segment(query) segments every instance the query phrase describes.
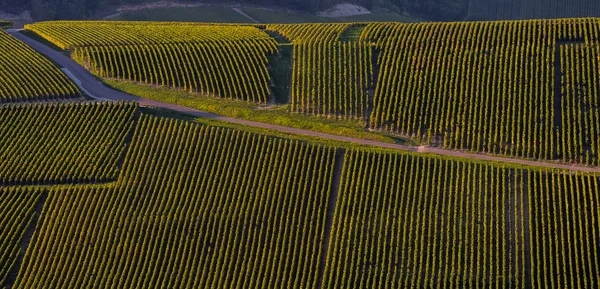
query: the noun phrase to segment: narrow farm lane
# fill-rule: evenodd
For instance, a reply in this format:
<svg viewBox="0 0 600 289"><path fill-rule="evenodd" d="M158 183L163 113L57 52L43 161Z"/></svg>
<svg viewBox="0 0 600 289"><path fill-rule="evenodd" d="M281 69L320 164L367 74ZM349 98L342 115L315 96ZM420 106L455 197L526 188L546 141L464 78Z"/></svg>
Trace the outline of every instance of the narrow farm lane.
<svg viewBox="0 0 600 289"><path fill-rule="evenodd" d="M85 69L76 62L64 54L49 47L21 33L16 29L9 29L7 32L49 58L59 65L68 70L68 74L80 88L95 98L117 101L137 101L141 106L150 107L157 107L171 110L188 115L261 128L274 130L282 132L315 137L383 148L403 150L404 151L442 155L515 164L588 172L600 172L600 167L590 167L510 158L464 152L438 148L407 146L398 144L386 143L340 136L305 130L227 117L190 108L162 102L146 99L109 88L99 81Z"/></svg>

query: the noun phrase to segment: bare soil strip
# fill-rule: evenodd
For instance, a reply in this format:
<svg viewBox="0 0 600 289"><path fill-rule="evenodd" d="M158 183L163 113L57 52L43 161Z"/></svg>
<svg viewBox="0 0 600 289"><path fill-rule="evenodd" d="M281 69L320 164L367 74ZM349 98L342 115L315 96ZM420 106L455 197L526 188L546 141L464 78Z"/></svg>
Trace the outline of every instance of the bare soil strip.
<svg viewBox="0 0 600 289"><path fill-rule="evenodd" d="M7 276L6 283L3 285L7 288L12 288L16 279L22 263L24 258L25 253L33 237L36 230L38 221L41 215L44 204L47 198L47 193L43 193L40 197L34 208L35 214L31 221L27 230L19 243L20 250L19 254L18 259Z"/></svg>
<svg viewBox="0 0 600 289"><path fill-rule="evenodd" d="M317 288L322 288L323 281L326 264L327 254L330 242L330 238L332 226L333 218L340 187L341 178L345 156L345 149L337 149L335 162L334 167L334 173L331 191L328 201L328 206L326 218L326 224L324 238L322 243L321 252L321 256L319 265L319 269L317 279Z"/></svg>

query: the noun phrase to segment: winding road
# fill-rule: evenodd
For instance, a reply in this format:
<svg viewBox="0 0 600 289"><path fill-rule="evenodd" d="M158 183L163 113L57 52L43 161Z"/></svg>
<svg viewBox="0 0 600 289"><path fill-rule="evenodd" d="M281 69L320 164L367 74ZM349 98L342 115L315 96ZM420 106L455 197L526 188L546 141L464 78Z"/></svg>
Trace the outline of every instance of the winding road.
<svg viewBox="0 0 600 289"><path fill-rule="evenodd" d="M201 111L186 107L142 98L109 88L99 81L85 69L72 59L64 54L23 34L17 29L8 29L7 32L60 65L68 76L85 92L92 97L101 100L124 101L137 101L141 106L162 108L193 116L272 130L288 133L346 142L383 148L394 149L419 153L424 153L498 162L542 167L587 172L600 172L600 167L590 167L520 159L500 157L482 154L478 154L446 149L423 147L408 146L340 136L270 124L238 119Z"/></svg>

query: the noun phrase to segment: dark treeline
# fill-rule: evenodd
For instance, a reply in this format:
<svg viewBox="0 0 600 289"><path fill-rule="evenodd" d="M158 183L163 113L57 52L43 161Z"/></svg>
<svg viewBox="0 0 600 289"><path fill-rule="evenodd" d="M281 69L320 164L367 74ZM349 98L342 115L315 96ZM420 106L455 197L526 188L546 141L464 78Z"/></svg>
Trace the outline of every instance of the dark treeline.
<svg viewBox="0 0 600 289"><path fill-rule="evenodd" d="M369 9L376 7L385 7L392 6L429 20L458 20L466 14L468 0L240 0L236 2L258 5L276 5L309 12L324 10L336 4L346 2L356 3ZM34 20L71 19L81 19L93 16L99 11L115 6L126 4L136 4L157 1L155 0L0 0L0 10L12 13L18 13L24 10L31 11ZM187 2L208 2L205 0L192 1Z"/></svg>

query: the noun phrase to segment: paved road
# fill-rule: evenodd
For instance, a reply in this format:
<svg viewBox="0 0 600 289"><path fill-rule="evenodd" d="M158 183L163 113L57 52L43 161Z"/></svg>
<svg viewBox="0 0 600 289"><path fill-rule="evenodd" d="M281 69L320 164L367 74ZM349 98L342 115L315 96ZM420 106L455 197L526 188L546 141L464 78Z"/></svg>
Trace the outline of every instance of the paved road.
<svg viewBox="0 0 600 289"><path fill-rule="evenodd" d="M246 13L240 8L232 8L233 10L250 20L251 22L259 24L261 22L257 20Z"/></svg>
<svg viewBox="0 0 600 289"><path fill-rule="evenodd" d="M232 118L172 104L146 99L109 88L100 82L86 70L76 62L64 54L20 33L17 29L10 29L6 31L68 70L69 77L74 78L75 83L94 98L118 101L122 100L139 102L140 106L165 108L181 113L204 118L268 129L289 133L347 142L384 148L397 149L406 151L459 157L489 161L562 169L587 172L600 172L600 168L596 167L591 168L582 166L552 163L500 157L481 154L477 154L437 148L408 146L353 138L275 125Z"/></svg>

